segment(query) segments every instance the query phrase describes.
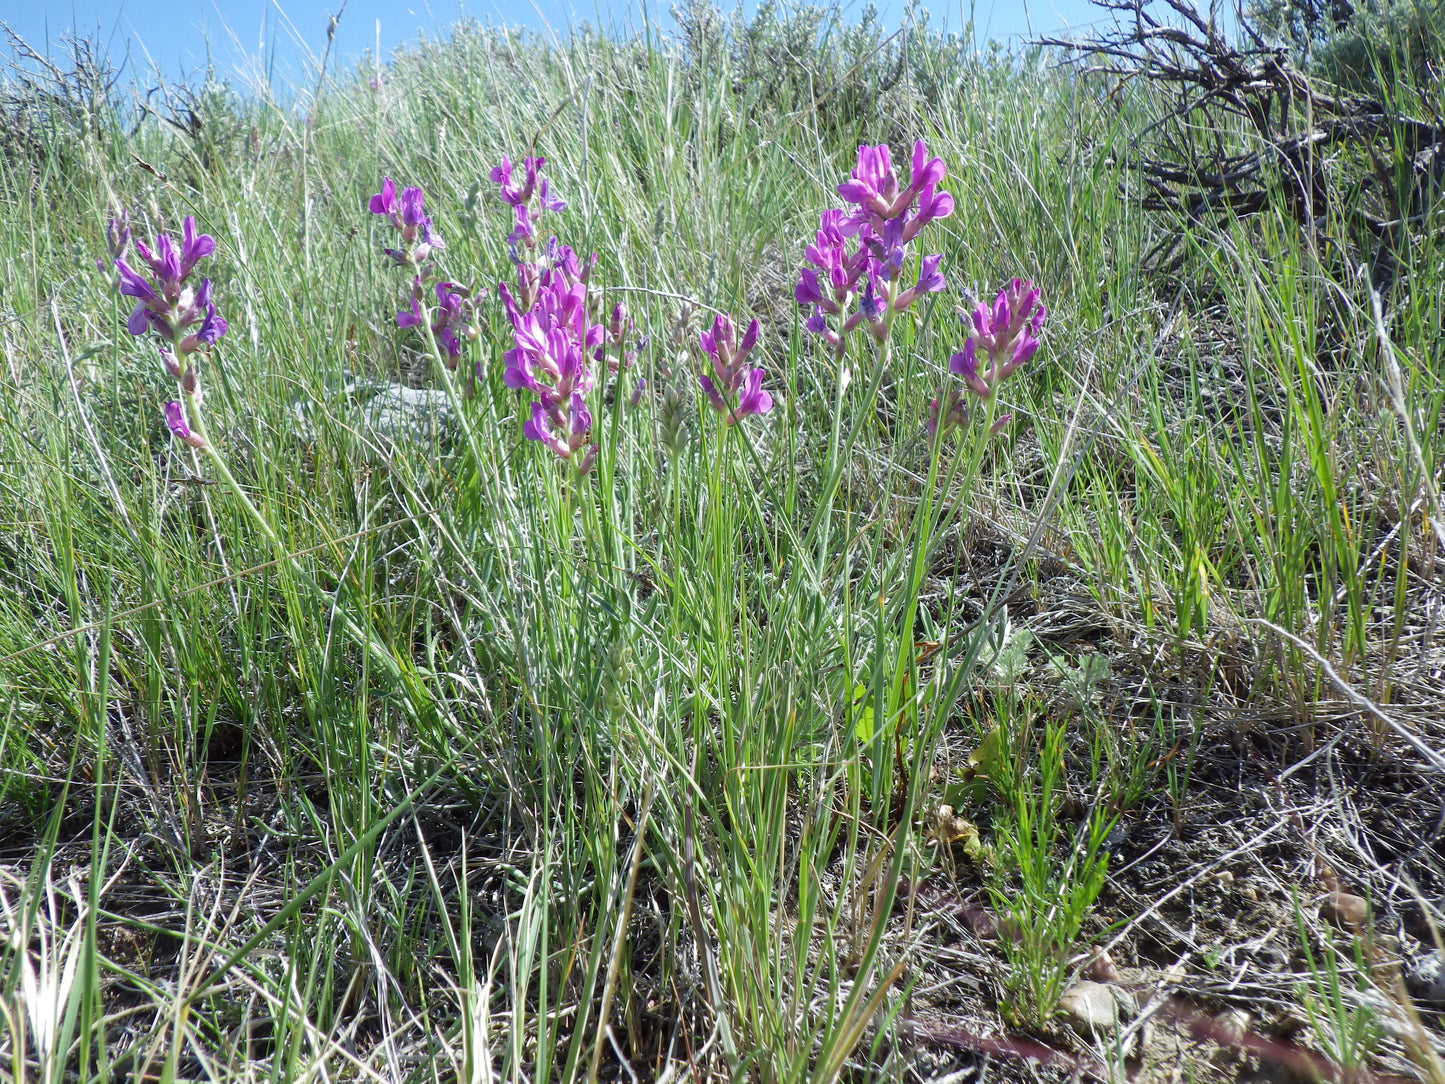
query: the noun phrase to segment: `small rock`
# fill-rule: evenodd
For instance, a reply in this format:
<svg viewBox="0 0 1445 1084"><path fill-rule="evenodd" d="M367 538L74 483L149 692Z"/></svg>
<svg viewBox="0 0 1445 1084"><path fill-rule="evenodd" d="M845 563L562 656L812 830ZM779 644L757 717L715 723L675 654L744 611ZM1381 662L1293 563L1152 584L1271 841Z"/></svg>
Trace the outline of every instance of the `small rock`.
<svg viewBox="0 0 1445 1084"><path fill-rule="evenodd" d="M1223 1047L1238 1048L1251 1027L1252 1019L1248 1012L1238 1009L1229 1009L1215 1018L1216 1030L1214 1038Z"/></svg>
<svg viewBox="0 0 1445 1084"><path fill-rule="evenodd" d="M1217 1043L1219 1048L1210 1058L1217 1065L1227 1065L1240 1060L1242 1044L1251 1027L1252 1019L1249 1013L1238 1009L1230 1009L1213 1018L1213 1027L1204 1029L1202 1033Z"/></svg>
<svg viewBox="0 0 1445 1084"><path fill-rule="evenodd" d="M344 369L339 381L332 381L318 401L309 400L293 402L291 406L294 421L293 432L298 439L309 442L317 438L316 418L323 411L347 425L360 425L369 435L397 443L446 440L455 428L447 393L439 389L418 389L381 380L363 380Z"/></svg>
<svg viewBox="0 0 1445 1084"><path fill-rule="evenodd" d="M1128 991L1116 985L1084 980L1074 984L1060 999L1058 1010L1080 1034L1087 1036L1098 1031L1111 1028L1135 1015L1138 1010L1136 1001Z"/></svg>
<svg viewBox="0 0 1445 1084"><path fill-rule="evenodd" d="M1112 956L1106 951L1101 951L1087 966L1084 970L1089 979L1102 983L1115 983L1120 981L1122 977Z"/></svg>
<svg viewBox="0 0 1445 1084"><path fill-rule="evenodd" d="M1445 957L1437 950L1414 961L1406 970L1405 979L1407 988L1414 998L1435 1007L1445 1007Z"/></svg>
<svg viewBox="0 0 1445 1084"><path fill-rule="evenodd" d="M1339 928L1352 932L1362 930L1368 921L1370 910L1368 902L1364 898L1338 890L1329 894L1321 903L1320 912L1322 918Z"/></svg>

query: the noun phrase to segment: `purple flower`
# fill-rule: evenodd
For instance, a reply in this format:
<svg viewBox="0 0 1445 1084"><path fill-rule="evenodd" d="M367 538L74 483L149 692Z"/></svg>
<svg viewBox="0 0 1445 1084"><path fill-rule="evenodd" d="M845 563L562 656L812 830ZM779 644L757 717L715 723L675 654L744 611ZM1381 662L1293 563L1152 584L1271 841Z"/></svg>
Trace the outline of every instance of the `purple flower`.
<svg viewBox="0 0 1445 1084"><path fill-rule="evenodd" d="M968 390L983 399L991 398L1001 382L1031 359L1039 345L1038 337L1046 316L1046 310L1040 301L1040 293L1030 281L1016 278L999 292L992 306L980 300L972 314L973 335L968 338L963 350L950 358L949 370L961 378ZM988 361L987 371L980 371L979 350L986 353ZM1008 414L995 421L991 432L996 432L1008 421Z"/></svg>
<svg viewBox="0 0 1445 1084"><path fill-rule="evenodd" d="M937 269L941 259L941 255L930 255L923 258L918 281L914 286L902 292L892 303L894 311L901 311L908 308L921 294L941 292L947 286L944 277Z"/></svg>
<svg viewBox="0 0 1445 1084"><path fill-rule="evenodd" d="M836 309L832 301L824 297L816 273L809 269L803 268L800 273L800 278L795 290L795 299L799 305L821 307L826 303Z"/></svg>
<svg viewBox="0 0 1445 1084"><path fill-rule="evenodd" d="M547 179L541 179L539 189L539 198L541 206L544 210L551 212L560 212L566 209L566 203L561 198L549 194L549 188Z"/></svg>
<svg viewBox="0 0 1445 1084"><path fill-rule="evenodd" d="M395 213L395 185L389 176L384 176L380 193L371 196L368 205L371 213L390 216Z"/></svg>
<svg viewBox="0 0 1445 1084"><path fill-rule="evenodd" d="M898 192L898 183L891 164L889 147L885 144L876 146L859 145L857 163L849 181L838 186L837 191L845 202L858 204L867 209L882 215L889 211Z"/></svg>
<svg viewBox="0 0 1445 1084"><path fill-rule="evenodd" d="M910 182L910 190L919 191L936 185L946 177L946 167L941 158L936 157L928 158L924 140L920 139L915 142L912 154Z"/></svg>
<svg viewBox="0 0 1445 1084"><path fill-rule="evenodd" d="M751 321L740 344L736 342L734 326L729 316L717 315L710 331L702 331L699 343L712 360L716 371L722 376L725 371L741 369L745 364L748 355L757 343L760 331L759 322L755 319ZM728 390L736 390L734 385Z"/></svg>
<svg viewBox="0 0 1445 1084"><path fill-rule="evenodd" d="M731 425L751 414L763 414L772 408L772 397L760 387L764 371L760 368L748 369L746 360L758 341L760 329L757 319L751 321L741 341L736 341L734 325L727 315L717 315L711 329L701 332L699 344L712 361L713 376L698 374L698 383L712 408L724 415L726 424ZM728 404L730 396L738 400L735 408Z"/></svg>
<svg viewBox="0 0 1445 1084"><path fill-rule="evenodd" d="M421 189L416 186L409 186L403 192L400 202L400 217L403 229L410 227L419 227L425 222L429 221L424 213L424 197Z"/></svg>
<svg viewBox="0 0 1445 1084"><path fill-rule="evenodd" d="M870 266L864 293L859 300L858 312L871 322L881 317L884 307L879 298L878 281L877 273Z"/></svg>
<svg viewBox="0 0 1445 1084"><path fill-rule="evenodd" d="M398 328L409 328L422 325L424 318L421 312L418 299L413 296L410 309L399 312L396 318Z"/></svg>
<svg viewBox="0 0 1445 1084"><path fill-rule="evenodd" d="M184 355L215 344L227 331L227 322L217 314L211 295L211 281L204 278L198 290L185 284L199 260L213 254L217 245L210 235L198 234L194 217L188 215L184 220L182 241L179 248L168 234L159 234L153 250L142 242L135 241L136 252L150 269L152 278L148 280L121 256L113 258L117 287L122 295L137 300L127 320L127 330L134 336L141 336L148 328L170 344L175 354ZM128 230L113 223L111 228L118 231L112 242L113 251L120 239L129 238ZM194 331L186 330L200 324Z"/></svg>
<svg viewBox="0 0 1445 1084"><path fill-rule="evenodd" d="M206 314L199 329L176 344L177 351L183 354L194 352L203 346L208 347L212 346L228 331L228 322L217 314L215 307L208 299L205 303ZM203 280L203 292L209 297L209 280Z"/></svg>
<svg viewBox="0 0 1445 1084"><path fill-rule="evenodd" d="M371 213L385 217L392 227L400 233L402 247L398 249L386 248L382 251L398 265L424 270L424 265L431 255L445 247L443 240L434 230L430 219L424 212L424 195L419 187L409 186L397 197L394 183L390 177L384 177L380 192L370 197L368 207Z"/></svg>
<svg viewBox="0 0 1445 1084"><path fill-rule="evenodd" d="M738 406L728 418L728 424L733 424L742 418L754 414L765 414L771 410L773 403L771 395L760 386L765 371L759 367L748 371L745 376L738 397Z"/></svg>
<svg viewBox="0 0 1445 1084"><path fill-rule="evenodd" d="M490 171L490 180L499 185L501 199L513 208L515 225L507 240L510 246L522 244L529 248L535 248L539 239L536 222L545 214L565 210L566 203L552 192L548 181L540 172L546 161L544 157L528 157L524 159L525 181L519 186L513 182L513 167L509 159L504 156L500 165Z"/></svg>
<svg viewBox="0 0 1445 1084"><path fill-rule="evenodd" d="M214 238L209 235L197 234L194 216L187 216L183 222L183 241L180 257L180 272L181 278L188 276L198 261L213 254L216 248ZM161 241L169 242L169 238L162 235Z"/></svg>
<svg viewBox="0 0 1445 1084"><path fill-rule="evenodd" d="M515 221L515 226L512 232L507 235L506 240L509 245L523 243L531 247L535 245L536 232L531 220L527 205L519 204L514 207Z"/></svg>
<svg viewBox="0 0 1445 1084"><path fill-rule="evenodd" d="M566 402L565 410L559 401L548 404L534 402L531 407L531 415L522 432L527 439L543 443L562 459L571 460L576 452L586 446L586 451L576 461L578 473L585 473L592 468L596 455L596 445L590 443L590 432L593 420L581 393L573 393Z"/></svg>
<svg viewBox="0 0 1445 1084"><path fill-rule="evenodd" d="M203 449L207 447L205 440L191 430L187 423L183 407L180 402L171 400L164 403L163 409L167 425L173 435L192 448Z"/></svg>
<svg viewBox="0 0 1445 1084"><path fill-rule="evenodd" d="M524 159L525 183L520 188L511 184L512 165L504 154L501 164L490 171L489 178L501 187L500 195L505 202L515 207L529 202L536 188L539 171L545 163L545 157L528 157Z"/></svg>
<svg viewBox="0 0 1445 1084"><path fill-rule="evenodd" d="M976 361L976 348L974 339L970 338L965 344L964 350L951 356L949 364L950 372L962 378L967 388L983 398L987 398L992 394L988 384L978 373Z"/></svg>
<svg viewBox="0 0 1445 1084"><path fill-rule="evenodd" d="M888 336L893 315L908 308L921 294L936 292L944 287L938 256L926 256L916 285L900 292L899 283L908 254L908 245L928 222L953 213L953 198L935 187L946 175L946 167L940 158L929 156L923 139L913 146L910 182L901 188L886 145L861 145L850 179L837 187L840 197L853 206L851 210L830 209L822 213L815 243L806 246L805 257L819 272L804 267L794 291L797 303L814 311L806 326L841 352L848 333L866 321L870 333L881 342ZM849 311L856 300L857 310L843 322L840 332L832 330L822 315ZM848 239L856 239L856 248L848 249Z"/></svg>

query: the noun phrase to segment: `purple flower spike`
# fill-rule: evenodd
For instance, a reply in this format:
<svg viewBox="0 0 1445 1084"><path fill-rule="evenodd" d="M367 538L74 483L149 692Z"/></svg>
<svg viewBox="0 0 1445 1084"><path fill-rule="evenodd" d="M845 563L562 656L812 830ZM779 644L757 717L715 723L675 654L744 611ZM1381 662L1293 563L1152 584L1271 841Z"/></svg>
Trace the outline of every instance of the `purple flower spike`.
<svg viewBox="0 0 1445 1084"><path fill-rule="evenodd" d="M1040 300L1040 293L1030 281L1014 278L997 296L992 307L980 301L971 316L978 345L990 355L991 365L985 380L990 388L1025 364L1034 354L1039 344L1037 338L1047 313Z"/></svg>
<svg viewBox="0 0 1445 1084"><path fill-rule="evenodd" d="M720 314L715 317L711 330L701 332L699 344L712 361L713 376L698 374L698 383L712 408L724 416L726 424L731 425L748 415L766 413L772 406L772 397L761 389L762 368L747 368L748 356L757 344L760 334L760 325L756 319L751 321L740 342L736 341L734 325L728 316ZM729 398L737 398L736 408L729 406Z"/></svg>
<svg viewBox="0 0 1445 1084"><path fill-rule="evenodd" d="M950 371L961 378L967 390L983 399L990 399L1001 382L1028 362L1039 348L1038 339L1046 314L1039 292L1030 281L1014 278L997 296L992 306L980 300L972 314L973 335L968 338L962 351L950 358ZM942 424L939 414L946 416L953 408L948 397L957 394L951 389L930 406L930 429ZM1010 422L1011 414L1003 413L990 424L989 436L998 435ZM981 371L980 349L988 355L987 371Z"/></svg>
<svg viewBox="0 0 1445 1084"><path fill-rule="evenodd" d="M422 190L416 186L409 186L403 191L400 201L400 217L404 227L420 227L424 222L428 222L423 210L424 198Z"/></svg>
<svg viewBox="0 0 1445 1084"><path fill-rule="evenodd" d="M877 341L886 341L894 315L908 308L922 294L936 292L945 285L937 256L926 256L916 285L900 290L909 245L929 221L949 216L955 207L951 196L936 189L948 172L941 158L929 156L925 142L919 139L913 146L909 185L901 188L887 145L859 146L857 162L848 181L838 186L838 194L853 207L847 210L829 209L821 215L816 242L807 246L804 256L818 271L804 268L795 289L795 301L815 312L807 322L808 329L824 337L841 359L848 334L863 324ZM835 332L821 314L834 315L852 311ZM856 239L856 246L849 251L848 239Z"/></svg>
<svg viewBox="0 0 1445 1084"><path fill-rule="evenodd" d="M396 265L419 271L426 277L428 259L437 251L444 248L444 242L434 230L430 218L424 213L424 194L418 186L409 186L397 197L395 184L390 177L384 177L380 192L371 197L368 206L371 213L384 216L393 229L401 234L401 248L384 248L384 252Z"/></svg>
<svg viewBox="0 0 1445 1084"><path fill-rule="evenodd" d="M521 185L513 183L513 165L505 155L500 165L490 171L489 178L500 187L500 198L514 209L516 226L506 240L513 248L520 243L529 248L535 248L539 239L536 223L544 214L560 212L566 208L566 202L552 192L548 179L540 175L546 159L540 156L523 158L522 165L526 177Z"/></svg>
<svg viewBox="0 0 1445 1084"><path fill-rule="evenodd" d="M227 322L216 313L210 280L203 279L198 289L185 283L199 261L215 253L215 238L197 232L195 218L189 215L184 219L182 241L178 246L168 234L158 235L153 249L137 240L133 247L152 273L150 280L121 256L115 257L116 285L122 295L137 300L125 324L129 333L137 337L151 330L170 346L169 356L174 359L215 344L227 331ZM129 230L113 222L110 243L113 251L129 239ZM177 380L185 369L177 359L174 367L166 366Z"/></svg>
<svg viewBox="0 0 1445 1084"><path fill-rule="evenodd" d="M192 448L203 449L207 447L205 440L191 430L187 423L183 407L179 401L165 401L163 408L167 425L173 435Z"/></svg>
<svg viewBox="0 0 1445 1084"><path fill-rule="evenodd" d="M403 310L397 314L396 323L399 328L409 328L419 326L423 323L423 316L420 310L418 300L413 296L410 310Z"/></svg>

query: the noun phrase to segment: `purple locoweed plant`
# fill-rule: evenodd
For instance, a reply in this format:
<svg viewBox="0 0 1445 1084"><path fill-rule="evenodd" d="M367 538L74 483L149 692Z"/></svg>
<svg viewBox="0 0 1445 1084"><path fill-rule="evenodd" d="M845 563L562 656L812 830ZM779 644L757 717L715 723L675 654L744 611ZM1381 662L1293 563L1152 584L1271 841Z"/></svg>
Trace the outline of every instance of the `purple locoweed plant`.
<svg viewBox="0 0 1445 1084"><path fill-rule="evenodd" d="M991 419L989 431L992 436L1009 423L1010 413L993 416L995 393L1000 384L1032 358L1040 345L1038 338L1047 314L1040 292L1029 280L1015 278L997 294L992 306L980 299L965 320L973 329L962 350L952 355L949 364L950 372L962 379L962 387L989 405ZM964 423L967 414L958 385L950 384L930 405L929 432L937 432Z"/></svg>
<svg viewBox="0 0 1445 1084"><path fill-rule="evenodd" d="M515 226L507 238L509 245L521 245L533 250L538 244L540 223L545 214L562 212L567 204L550 191L549 180L540 174L546 160L542 157L525 157L522 164L524 178L521 184L513 184L513 165L505 155L500 165L490 170L490 179L499 185L501 199L514 209Z"/></svg>
<svg viewBox="0 0 1445 1084"><path fill-rule="evenodd" d="M187 282L199 261L213 254L216 246L213 236L197 233L194 216L184 218L182 240L178 245L168 234L159 233L153 250L138 240L133 243L137 254L150 271L150 278L133 268L123 254L131 236L123 218L112 220L107 240L113 254L112 260L121 294L136 300L127 322L127 331L138 338L151 331L160 341L158 348L163 367L178 384L184 400L165 403L165 414L170 431L193 448L207 448L198 410L201 395L200 380L191 357L212 347L228 331L227 321L216 312L210 278L203 279L197 288Z"/></svg>
<svg viewBox="0 0 1445 1084"><path fill-rule="evenodd" d="M407 186L398 198L394 182L389 176L385 176L379 193L370 196L368 207L372 214L382 216L400 235L401 249L383 248L384 252L397 266L410 269L423 283L431 277L430 259L445 247L443 240L434 230L430 217L424 212L424 197L421 187Z"/></svg>
<svg viewBox="0 0 1445 1084"><path fill-rule="evenodd" d="M909 185L902 187L893 169L888 145L859 146L857 163L849 179L836 189L850 208L824 210L814 242L806 247L805 258L813 267L803 267L794 292L797 303L810 313L805 327L823 338L841 358L850 333L863 325L880 344L887 339L893 319L923 295L944 290L945 280L939 269L941 255L924 255L914 284L902 286L909 245L929 222L951 216L955 207L951 195L936 189L947 173L941 158L929 157L924 140L914 144Z"/></svg>
<svg viewBox="0 0 1445 1084"><path fill-rule="evenodd" d="M700 333L700 344L705 354L712 360L713 376L700 373L697 380L708 402L723 418L726 425L734 425L746 416L766 414L774 404L771 395L761 387L764 369L748 367L748 359L759 338L759 322L753 318L739 343L730 316L716 315L711 328Z"/></svg>
<svg viewBox="0 0 1445 1084"><path fill-rule="evenodd" d="M382 216L399 234L401 248L384 247L383 251L393 264L412 272L410 308L399 311L395 321L400 329L428 326L439 357L450 371L457 371L466 343L477 341L481 333L478 309L488 290L474 281L466 285L449 281L439 281L432 284L435 306L427 306L428 285L435 276L434 259L446 246L424 209L424 194L418 186L407 186L398 197L393 180L389 176L383 178L380 192L370 197L368 208L372 214Z"/></svg>
<svg viewBox="0 0 1445 1084"><path fill-rule="evenodd" d="M481 333L477 310L480 303L488 294L488 289L473 282L466 286L442 280L434 285L436 304L432 311L431 330L449 368L453 371L457 369L465 343L477 341ZM399 328L418 327L427 321L420 305L425 295L421 278L413 280L413 293L411 309L398 312L396 320Z"/></svg>
<svg viewBox="0 0 1445 1084"><path fill-rule="evenodd" d="M552 193L541 171L546 159L531 156L523 160L524 181L515 185L511 162L505 158L489 175L500 187L501 199L515 210L516 227L507 238L509 253L517 270L515 289L501 282L497 290L513 332L513 348L504 354L503 383L509 388L535 394L523 435L546 446L559 457L572 463L580 475L589 472L597 460L598 447L592 438L593 417L586 400L597 382L593 362L605 362L608 343L620 342L628 323L625 310L615 311L607 325L591 321L588 282L597 260L596 253L583 262L570 247L550 237L545 247L537 244L537 225L545 214L560 212L566 204ZM523 259L524 250L533 258Z"/></svg>

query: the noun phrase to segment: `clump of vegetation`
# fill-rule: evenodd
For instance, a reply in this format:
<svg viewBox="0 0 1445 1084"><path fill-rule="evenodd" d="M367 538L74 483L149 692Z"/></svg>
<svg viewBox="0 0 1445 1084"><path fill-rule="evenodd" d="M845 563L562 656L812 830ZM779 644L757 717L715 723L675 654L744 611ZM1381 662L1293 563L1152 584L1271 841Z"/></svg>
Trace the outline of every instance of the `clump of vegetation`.
<svg viewBox="0 0 1445 1084"><path fill-rule="evenodd" d="M1127 3L1113 35L1011 55L932 32L920 9L896 33L828 11L680 9L676 36L616 40L584 28L559 42L475 23L352 72L319 71L295 110L233 95L222 83L121 97L112 81L70 91L66 70L6 84L19 142L0 159L1 345L0 827L0 1057L18 1079L291 1079L327 1075L487 1080L836 1079L1165 1075L1445 1079L1429 967L1441 923L1442 500L1441 205L1415 167L1439 88L1407 67L1370 121L1294 59L1176 4Z"/></svg>

